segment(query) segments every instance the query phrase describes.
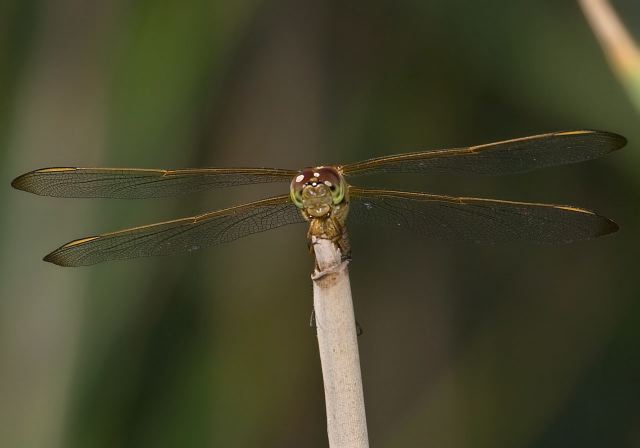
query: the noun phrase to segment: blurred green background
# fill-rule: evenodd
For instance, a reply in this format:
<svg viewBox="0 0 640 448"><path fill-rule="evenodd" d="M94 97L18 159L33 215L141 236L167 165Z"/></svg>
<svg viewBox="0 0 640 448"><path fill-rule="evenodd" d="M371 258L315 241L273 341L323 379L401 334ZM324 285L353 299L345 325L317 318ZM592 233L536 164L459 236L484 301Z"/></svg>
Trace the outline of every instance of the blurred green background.
<svg viewBox="0 0 640 448"><path fill-rule="evenodd" d="M594 209L620 223L620 233L602 239L558 247L519 245L488 247L432 241L401 233L380 235L366 226L352 226L351 278L357 317L365 332L359 340L371 443L377 447L640 447L640 288L637 277L640 234L640 116L611 71L576 2L538 2L435 0L364 1L258 0L213 1L207 0L78 1L4 0L0 5L0 330L0 447L327 447L322 380L314 332L309 327L312 258L307 254L304 225L285 227L190 256L138 260L71 269L43 263L40 257L64 242L86 235L208 211L282 192L285 185L252 186L177 199L141 201L71 200L36 197L8 187L14 176L44 166L118 166L172 168L208 166L260 166L296 168L421 149L470 145L555 130L593 128L617 132L629 138L627 149L598 161L503 178L410 175L363 179L369 184L435 192L573 204ZM615 2L631 31L640 37L640 3L630 0Z"/></svg>

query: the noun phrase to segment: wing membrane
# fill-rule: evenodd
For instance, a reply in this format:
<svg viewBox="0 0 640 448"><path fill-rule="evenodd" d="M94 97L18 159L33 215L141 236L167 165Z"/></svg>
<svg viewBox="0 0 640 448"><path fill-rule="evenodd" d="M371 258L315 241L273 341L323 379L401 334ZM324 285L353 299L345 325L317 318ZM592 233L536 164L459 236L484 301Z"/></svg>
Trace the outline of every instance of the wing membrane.
<svg viewBox="0 0 640 448"><path fill-rule="evenodd" d="M341 168L344 174L348 176L382 173L456 172L492 175L518 173L546 167L575 163L595 159L626 145L626 139L619 135L607 132L588 130L579 130L545 134L469 147L452 149L430 150L376 158L356 163L345 165Z"/></svg>
<svg viewBox="0 0 640 448"><path fill-rule="evenodd" d="M260 183L281 182L289 181L297 172L290 170L261 168L201 169L167 170L153 169L105 168L84 168L63 167L39 169L20 176L11 183L14 188L45 196L84 198L120 198L129 199L167 197L180 195L209 189Z"/></svg>
<svg viewBox="0 0 640 448"><path fill-rule="evenodd" d="M351 187L350 192L351 202L349 216L350 222L371 223L391 227L408 229L422 235L447 240L468 240L481 243L495 243L521 240L542 243L563 243L594 238L614 232L619 228L614 222L591 211L579 208L567 206L460 197L455 197L387 190L374 190Z"/></svg>
<svg viewBox="0 0 640 448"><path fill-rule="evenodd" d="M46 256L44 260L62 266L75 266L90 265L106 261L127 259L140 257L182 254L196 251L203 247L216 245L238 239L251 234L261 232L289 224L305 222L298 210L291 202L288 195L283 195L239 206L191 217L123 230L85 238L67 243Z"/></svg>

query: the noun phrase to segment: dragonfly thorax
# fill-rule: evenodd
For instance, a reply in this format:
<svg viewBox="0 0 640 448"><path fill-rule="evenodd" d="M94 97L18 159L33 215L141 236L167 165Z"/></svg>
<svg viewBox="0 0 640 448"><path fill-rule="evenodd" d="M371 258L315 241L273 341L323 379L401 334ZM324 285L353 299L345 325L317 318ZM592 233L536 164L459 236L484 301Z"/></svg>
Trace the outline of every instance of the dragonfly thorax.
<svg viewBox="0 0 640 448"><path fill-rule="evenodd" d="M335 206L338 206L345 201L346 185L344 179L335 167L315 167L302 169L291 183L290 192L291 198L295 205L299 208L311 218L326 218L330 215Z"/></svg>

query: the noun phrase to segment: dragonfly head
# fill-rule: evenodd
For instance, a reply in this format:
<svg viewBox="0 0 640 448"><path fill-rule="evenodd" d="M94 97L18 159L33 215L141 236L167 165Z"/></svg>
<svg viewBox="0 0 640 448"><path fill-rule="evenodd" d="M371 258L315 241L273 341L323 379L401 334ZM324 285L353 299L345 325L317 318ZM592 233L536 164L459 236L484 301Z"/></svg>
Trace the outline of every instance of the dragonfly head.
<svg viewBox="0 0 640 448"><path fill-rule="evenodd" d="M331 212L333 206L338 205L344 201L347 187L343 177L336 168L330 167L316 167L314 168L306 168L300 171L298 175L292 180L290 190L291 199L296 206L312 217L317 218L327 217Z"/></svg>

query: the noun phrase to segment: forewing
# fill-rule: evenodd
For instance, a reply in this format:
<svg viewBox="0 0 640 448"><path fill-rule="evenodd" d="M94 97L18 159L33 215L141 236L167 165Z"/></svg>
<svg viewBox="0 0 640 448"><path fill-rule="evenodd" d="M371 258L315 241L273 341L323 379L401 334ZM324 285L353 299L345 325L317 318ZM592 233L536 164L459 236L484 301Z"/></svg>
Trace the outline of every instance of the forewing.
<svg viewBox="0 0 640 448"><path fill-rule="evenodd" d="M454 197L386 190L371 190L352 187L350 191L351 202L350 207L349 223L373 224L413 231L421 235L446 240L465 240L483 243L495 243L521 240L542 243L563 243L589 239L614 232L619 228L614 222L591 211L569 206L517 202L463 197Z"/></svg>
<svg viewBox="0 0 640 448"><path fill-rule="evenodd" d="M347 176L382 173L410 173L453 172L483 174L487 175L520 173L546 167L575 163L595 159L626 145L626 139L619 135L607 132L588 130L577 130L538 135L482 145L452 149L430 150L376 158L343 166L341 171Z"/></svg>
<svg viewBox="0 0 640 448"><path fill-rule="evenodd" d="M192 217L118 231L76 240L66 244L46 256L44 260L62 266L73 266L90 265L106 261L152 256L159 256L190 253L202 248L232 241L245 236L290 224L305 222L299 211L291 202L288 196L283 195L231 208Z"/></svg>
<svg viewBox="0 0 640 448"><path fill-rule="evenodd" d="M201 169L168 170L152 169L108 168L81 168L64 167L60 168L46 168L33 171L20 176L11 183L14 188L44 196L86 198L117 198L132 199L176 196L211 189L251 184L290 181L297 172L289 170L261 168Z"/></svg>

